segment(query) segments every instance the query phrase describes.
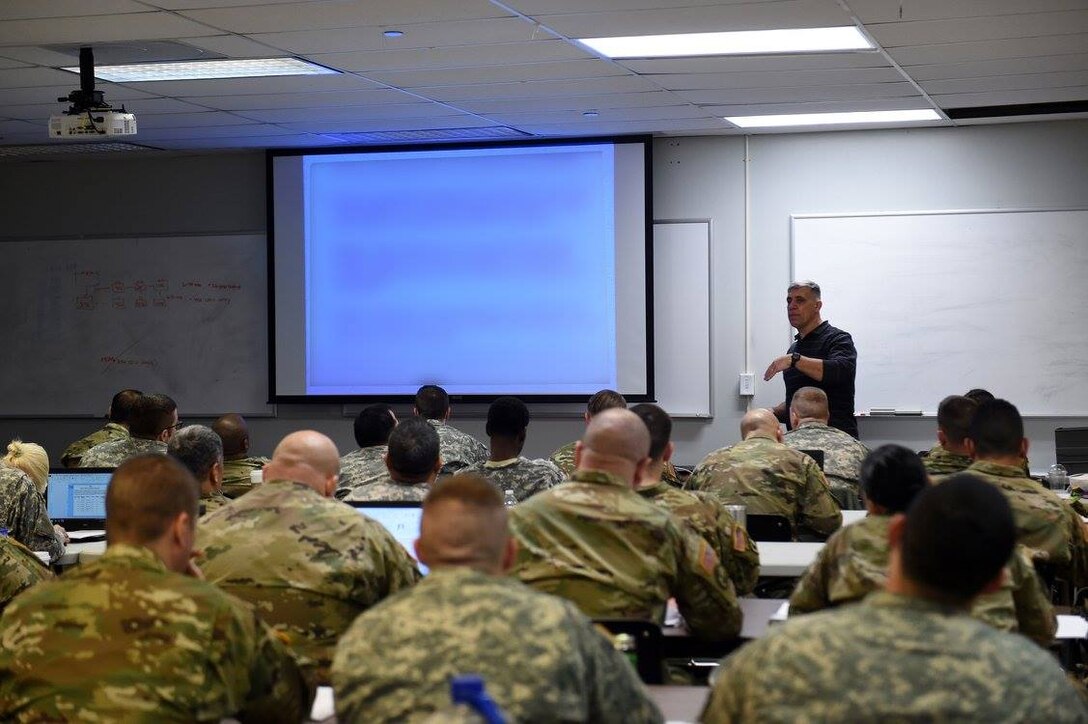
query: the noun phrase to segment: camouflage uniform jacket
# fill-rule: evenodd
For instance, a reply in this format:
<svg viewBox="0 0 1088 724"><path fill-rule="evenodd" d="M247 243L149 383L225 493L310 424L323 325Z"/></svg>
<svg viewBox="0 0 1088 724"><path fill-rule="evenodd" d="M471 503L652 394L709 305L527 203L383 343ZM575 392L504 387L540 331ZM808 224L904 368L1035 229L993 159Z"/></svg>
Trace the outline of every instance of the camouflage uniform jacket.
<svg viewBox="0 0 1088 724"><path fill-rule="evenodd" d="M388 599L360 616L340 641L332 669L338 721L345 722L416 722L449 705L449 678L466 672L482 675L487 691L511 722L659 722L663 719L630 665L571 603L533 591L516 581L459 567L435 569L416 587Z"/></svg>
<svg viewBox="0 0 1088 724"><path fill-rule="evenodd" d="M219 490L215 490L206 494L202 494L199 502L203 509L203 514L206 515L231 502L231 499L227 497Z"/></svg>
<svg viewBox="0 0 1088 724"><path fill-rule="evenodd" d="M388 471L385 460L388 449L387 445L382 444L358 449L341 457L340 462L340 475L336 494L337 498L342 499L353 489L388 479Z"/></svg>
<svg viewBox="0 0 1088 724"><path fill-rule="evenodd" d="M639 496L624 480L601 471L577 471L571 481L536 495L511 509L510 527L520 546L511 574L540 591L560 596L577 604L591 619L630 618L663 622L666 600L673 596L691 631L700 638L718 640L734 637L739 631L741 616L733 585L710 544L659 506Z"/></svg>
<svg viewBox="0 0 1088 724"><path fill-rule="evenodd" d="M129 434L127 428L120 424L109 421L105 426L70 444L64 451L61 458L62 465L68 468L80 467L82 455L91 448L107 441L128 438Z"/></svg>
<svg viewBox="0 0 1088 724"><path fill-rule="evenodd" d="M886 583L889 554L888 531L891 517L871 515L836 532L828 541L800 580L790 599L790 614L807 613L859 600L874 591L882 589ZM1052 642L1057 625L1055 615L1039 578L1020 548L1012 556L1005 570L1005 580L1001 589L978 598L971 611L974 617L998 629L1011 632L1019 632L1046 647Z"/></svg>
<svg viewBox="0 0 1088 724"><path fill-rule="evenodd" d="M15 596L41 581L54 578L52 572L27 548L9 536L0 536L0 614Z"/></svg>
<svg viewBox="0 0 1088 724"><path fill-rule="evenodd" d="M727 448L710 453L693 472L688 486L707 493L724 503L746 505L747 514L769 514L782 515L789 519L796 539L799 529L806 529L824 538L841 526L842 518L840 509L832 496L822 473L812 458L766 437L756 435Z"/></svg>
<svg viewBox="0 0 1088 724"><path fill-rule="evenodd" d="M1025 476L1019 467L1009 466L979 460L974 462L966 471L996 485L1005 495L1011 507L1017 531L1017 541L1035 552L1044 553L1048 561L1058 567L1071 565L1074 546L1085 548L1085 542L1079 519L1071 507L1039 483Z"/></svg>
<svg viewBox="0 0 1088 724"><path fill-rule="evenodd" d="M130 458L146 454L167 454L167 444L157 440L129 437L121 439L111 440L95 446L84 453L81 459L80 467L115 468Z"/></svg>
<svg viewBox="0 0 1088 724"><path fill-rule="evenodd" d="M290 644L306 665L317 667L313 674L319 683L325 683L334 644L357 615L381 599L416 582L421 575L406 551L382 525L342 503L325 497L305 485L282 480L266 482L249 493L199 520L197 548L203 549L206 559L200 564L207 579L254 605L263 619L288 636Z"/></svg>
<svg viewBox="0 0 1088 724"><path fill-rule="evenodd" d="M47 512L45 500L27 475L20 470L0 463L0 527L7 528L10 536L33 551L48 552L52 561L64 552L64 544L55 532Z"/></svg>
<svg viewBox="0 0 1088 724"><path fill-rule="evenodd" d="M925 469L930 476L943 476L965 471L971 464L971 457L950 452L938 444L933 447L922 459Z"/></svg>
<svg viewBox="0 0 1088 724"><path fill-rule="evenodd" d="M250 491L254 486L251 479L252 471L262 469L270 460L265 457L244 457L239 459L229 460L224 460L223 467L223 494L232 499L236 498Z"/></svg>
<svg viewBox="0 0 1088 724"><path fill-rule="evenodd" d="M738 595L748 594L754 589L759 577L759 556L756 544L748 535L744 527L737 525L735 520L720 502L707 495L677 489L663 481L636 489L641 496L668 510L672 515L688 524L713 547L731 579Z"/></svg>
<svg viewBox="0 0 1088 724"><path fill-rule="evenodd" d="M441 474L452 474L471 464L488 460L489 454L487 446L468 434L439 420L428 419L427 421L435 428L438 434L440 443L440 456L443 463Z"/></svg>
<svg viewBox="0 0 1088 724"><path fill-rule="evenodd" d="M215 721L241 713L245 721L298 721L307 713L310 695L289 652L248 606L209 583L170 572L148 548L115 544L96 562L77 567L55 581L42 583L14 600L0 620L0 720L21 722L56 721L176 722Z"/></svg>
<svg viewBox="0 0 1088 724"><path fill-rule="evenodd" d="M554 463L548 460L518 457L502 461L489 461L468 466L459 472L479 474L489 480L502 491L511 490L519 503L537 493L554 487L564 480L564 475Z"/></svg>
<svg viewBox="0 0 1088 724"><path fill-rule="evenodd" d="M575 471L574 455L576 442L572 442L556 450L550 457L550 461L558 467L565 478L569 478ZM662 475L662 480L672 486L680 488L684 487L672 462L666 462Z"/></svg>
<svg viewBox="0 0 1088 724"><path fill-rule="evenodd" d="M1018 637L992 629L959 611L918 599L878 591L856 605L803 617L772 628L764 638L746 645L723 662L700 721L710 724L725 722L933 722L1088 722L1088 710L1052 655Z"/></svg>
<svg viewBox="0 0 1088 724"><path fill-rule="evenodd" d="M823 473L833 496L842 509L853 510L865 509L860 498L859 482L861 463L869 452L869 448L847 433L817 421L808 421L784 434L784 444L796 450L821 450L824 454Z"/></svg>
<svg viewBox="0 0 1088 724"><path fill-rule="evenodd" d="M430 484L426 482L414 483L403 483L395 481L389 476L387 471L385 477L373 483L354 488L347 493L343 499L346 502L418 502L424 499L430 488Z"/></svg>

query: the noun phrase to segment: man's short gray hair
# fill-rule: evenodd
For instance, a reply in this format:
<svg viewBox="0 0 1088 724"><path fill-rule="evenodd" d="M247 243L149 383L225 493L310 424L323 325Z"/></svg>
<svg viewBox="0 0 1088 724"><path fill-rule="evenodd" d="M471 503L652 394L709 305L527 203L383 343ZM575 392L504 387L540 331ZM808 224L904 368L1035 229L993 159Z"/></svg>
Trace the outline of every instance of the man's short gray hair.
<svg viewBox="0 0 1088 724"><path fill-rule="evenodd" d="M787 289L788 292L801 288L807 288L812 291L816 299L821 299L821 288L816 282L809 280L798 280L791 282Z"/></svg>
<svg viewBox="0 0 1088 724"><path fill-rule="evenodd" d="M189 425L177 431L168 443L168 453L191 471L198 481L206 480L213 466L223 458L223 444L221 438L209 427L202 425Z"/></svg>

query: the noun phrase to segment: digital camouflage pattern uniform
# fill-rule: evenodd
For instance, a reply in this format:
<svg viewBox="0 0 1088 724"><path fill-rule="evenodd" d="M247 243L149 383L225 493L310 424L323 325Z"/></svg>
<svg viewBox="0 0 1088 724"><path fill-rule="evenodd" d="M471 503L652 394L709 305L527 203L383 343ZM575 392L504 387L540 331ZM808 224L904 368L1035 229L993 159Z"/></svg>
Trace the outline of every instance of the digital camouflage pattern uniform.
<svg viewBox="0 0 1088 724"><path fill-rule="evenodd" d="M488 460L489 454L488 447L470 435L440 420L428 419L427 421L435 428L438 434L440 443L440 456L443 463L441 474L445 475L454 473L471 464Z"/></svg>
<svg viewBox="0 0 1088 724"><path fill-rule="evenodd" d="M108 422L105 426L70 444L64 451L61 458L62 465L68 468L80 467L82 455L91 448L106 441L128 438L129 433L126 427L118 423Z"/></svg>
<svg viewBox="0 0 1088 724"><path fill-rule="evenodd" d="M157 440L129 437L105 442L95 446L84 453L81 459L80 467L115 468L130 458L146 454L167 454L167 444Z"/></svg>
<svg viewBox="0 0 1088 724"><path fill-rule="evenodd" d="M328 683L328 667L336 641L358 614L383 598L416 582L421 577L412 558L383 526L344 504L323 496L304 484L280 480L268 482L200 520L197 545L207 556L200 564L207 579L254 605L262 618L285 635L310 676L320 683Z"/></svg>
<svg viewBox="0 0 1088 724"><path fill-rule="evenodd" d="M54 578L52 572L27 548L9 536L0 536L0 614L15 596L41 581Z"/></svg>
<svg viewBox="0 0 1088 724"><path fill-rule="evenodd" d="M726 722L930 722L1088 722L1088 710L1052 655L1014 635L995 630L960 611L918 599L878 591L856 605L803 617L772 628L765 637L741 648L723 662L700 720L707 724Z"/></svg>
<svg viewBox="0 0 1088 724"><path fill-rule="evenodd" d="M859 600L874 591L883 589L886 582L890 550L888 535L891 517L871 515L838 531L831 537L802 577L790 598L790 615L808 613ZM974 617L1000 630L1021 633L1045 647L1052 642L1057 623L1054 613L1042 584L1022 548L1013 553L1005 570L1006 576L1001 589L978 598L971 611Z"/></svg>
<svg viewBox="0 0 1088 724"><path fill-rule="evenodd" d="M388 451L388 446L383 444L358 449L341 457L340 462L340 473L336 497L342 499L353 489L388 479L388 471L385 461L385 457Z"/></svg>
<svg viewBox="0 0 1088 724"><path fill-rule="evenodd" d="M56 581L42 583L11 602L0 621L0 719L7 722L72 721L130 722L141 723L215 721L241 713L244 721L300 721L308 711L310 694L290 653L248 606L206 582L170 572L149 549L115 543L97 561L74 568Z"/></svg>
<svg viewBox="0 0 1088 724"><path fill-rule="evenodd" d="M511 722L580 722L623 723L662 722L662 717L640 682L634 669L570 602L535 592L515 580L487 575L464 568L435 569L415 587L381 603L360 616L340 641L332 669L338 721L343 723L393 721L416 722L450 705L449 678L467 672L482 675L487 692Z"/></svg>
<svg viewBox="0 0 1088 724"><path fill-rule="evenodd" d="M511 490L519 503L537 493L554 487L564 480L564 475L554 463L548 460L518 457L500 461L489 461L468 466L458 472L479 474L493 483L500 491Z"/></svg>
<svg viewBox="0 0 1088 724"><path fill-rule="evenodd" d="M540 591L570 600L592 619L631 618L663 622L666 601L674 596L691 632L703 639L722 640L738 634L742 619L732 582L710 544L659 506L638 495L625 480L601 471L576 471L571 481L536 495L511 509L510 528L518 543L517 558L511 574Z"/></svg>
<svg viewBox="0 0 1088 724"><path fill-rule="evenodd" d="M688 524L702 537L711 544L728 573L738 595L748 594L754 589L759 577L759 556L757 546L742 526L737 525L735 520L720 502L707 495L678 489L662 481L636 489L641 496L668 510L673 516Z"/></svg>
<svg viewBox="0 0 1088 724"><path fill-rule="evenodd" d="M46 508L46 502L29 477L20 470L0 463L0 527L9 529L7 534L31 550L48 552L52 561L64 552L64 544L55 532Z"/></svg>
<svg viewBox="0 0 1088 724"><path fill-rule="evenodd" d="M939 444L929 450L922 460L927 473L932 477L945 476L965 471L971 464L971 457L950 452Z"/></svg>
<svg viewBox="0 0 1088 724"><path fill-rule="evenodd" d="M869 452L869 448L847 433L817 421L808 421L784 434L784 444L796 450L821 450L824 454L823 472L832 495L843 510L864 510L861 499L859 483L861 463Z"/></svg>
<svg viewBox="0 0 1088 724"><path fill-rule="evenodd" d="M558 467L563 474L564 478L569 478L574 472L576 468L574 458L576 442L572 442L556 450L550 457L550 461ZM676 469L672 462L667 461L662 472L662 480L672 486L681 488L685 485L680 480Z"/></svg>
<svg viewBox="0 0 1088 724"><path fill-rule="evenodd" d="M247 457L231 460L224 460L223 467L223 483L222 488L224 495L232 499L237 498L253 489L254 485L251 478L252 471L262 469L270 460L265 457Z"/></svg>
<svg viewBox="0 0 1088 724"><path fill-rule="evenodd" d="M746 505L747 514L782 515L789 519L796 540L799 531L807 531L825 538L841 526L842 516L838 505L832 496L822 473L813 459L770 438L760 435L753 435L733 446L710 453L694 470L688 484L692 488L705 492L723 503Z"/></svg>
<svg viewBox="0 0 1088 724"><path fill-rule="evenodd" d="M344 502L414 502L423 501L430 489L430 484L426 482L414 483L402 483L394 481L387 473L384 479L374 483L354 488L343 497Z"/></svg>
<svg viewBox="0 0 1088 724"><path fill-rule="evenodd" d="M211 492L200 496L199 503L203 511L202 515L206 515L231 502L231 499L227 497L219 490L215 490Z"/></svg>

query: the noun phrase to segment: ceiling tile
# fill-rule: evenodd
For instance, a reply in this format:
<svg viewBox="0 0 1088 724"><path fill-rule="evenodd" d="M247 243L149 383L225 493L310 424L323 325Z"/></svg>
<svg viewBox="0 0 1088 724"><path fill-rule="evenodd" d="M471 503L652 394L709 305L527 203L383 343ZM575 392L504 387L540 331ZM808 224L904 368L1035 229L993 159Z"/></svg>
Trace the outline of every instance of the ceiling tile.
<svg viewBox="0 0 1088 724"><path fill-rule="evenodd" d="M952 108L978 106L1009 105L1084 100L1088 100L1088 86L1027 90L1018 90L969 93L932 95L933 100L942 108Z"/></svg>
<svg viewBox="0 0 1088 724"><path fill-rule="evenodd" d="M718 119L691 119L656 121L652 122L642 121L623 121L601 122L597 119L587 119L581 123L523 124L518 129L537 135L546 136L573 136L638 134L659 132L666 133L687 131L712 132L728 129L725 121Z"/></svg>
<svg viewBox="0 0 1088 724"><path fill-rule="evenodd" d="M495 125L492 121L468 115L459 115L435 118L383 119L367 120L363 119L348 121L318 121L281 124L286 128L302 132L317 133L346 133L391 130L408 130L454 128L482 127Z"/></svg>
<svg viewBox="0 0 1088 724"><path fill-rule="evenodd" d="M4 89L2 95L4 102L14 105L46 104L56 102L57 113L67 108L67 102L56 101L59 97L67 97L68 93L78 87L78 81L70 85L42 87ZM153 98L153 94L122 87L107 83L97 85L98 89L104 91L106 101L113 104L136 99Z"/></svg>
<svg viewBox="0 0 1088 724"><path fill-rule="evenodd" d="M209 111L204 112L146 115L137 119L138 128L154 129L159 128L176 128L252 124L251 120L224 112Z"/></svg>
<svg viewBox="0 0 1088 724"><path fill-rule="evenodd" d="M404 71L383 71L366 73L367 77L399 88L428 88L455 85L468 85L528 81L578 79L613 76L630 76L631 72L617 65L597 60L579 60L555 63L511 64L480 68L444 70Z"/></svg>
<svg viewBox="0 0 1088 724"><path fill-rule="evenodd" d="M900 98L805 102L801 103L761 103L729 105L708 105L702 107L705 111L719 117L749 115L772 115L785 114L892 110L928 109L932 107L919 95L916 99L908 99Z"/></svg>
<svg viewBox="0 0 1088 724"><path fill-rule="evenodd" d="M204 106L233 111L276 109L316 109L332 107L372 105L400 104L418 101L412 96L397 90L382 88L373 89L308 93L238 94L219 96L197 96L185 97L188 101Z"/></svg>
<svg viewBox="0 0 1088 724"><path fill-rule="evenodd" d="M917 81L969 78L1030 73L1068 72L1088 69L1088 53L1029 58L1003 59L958 63L910 66L909 71L910 76Z"/></svg>
<svg viewBox="0 0 1088 724"><path fill-rule="evenodd" d="M145 5L134 0L4 0L0 5L0 21L16 19L52 18L71 16L85 16L145 12L152 10Z"/></svg>
<svg viewBox="0 0 1088 724"><path fill-rule="evenodd" d="M243 6L283 4L300 4L304 2L315 3L328 2L328 0L139 0L147 5L170 10L178 10L235 7Z"/></svg>
<svg viewBox="0 0 1088 724"><path fill-rule="evenodd" d="M375 83L350 74L265 77L142 82L129 84L142 90L160 95L176 97L258 94L311 92L345 90L357 90L379 87Z"/></svg>
<svg viewBox="0 0 1088 724"><path fill-rule="evenodd" d="M453 86L427 90L427 96L439 100L454 102L467 99L502 98L530 98L560 96L579 96L611 93L648 91L660 89L651 82L638 76L618 76L603 78L562 81L539 81L515 83L499 83L488 85Z"/></svg>
<svg viewBox="0 0 1088 724"><path fill-rule="evenodd" d="M1084 0L1031 0L1030 4L1021 0L911 0L907 2L900 0L849 0L849 7L863 23L927 20L1017 14L1027 11L1042 12L1084 9Z"/></svg>
<svg viewBox="0 0 1088 724"><path fill-rule="evenodd" d="M280 50L238 35L225 34L194 38L182 38L183 42L198 48L210 51L231 58L276 57L284 55Z"/></svg>
<svg viewBox="0 0 1088 724"><path fill-rule="evenodd" d="M0 70L0 88L6 89L63 85L69 85L73 88L79 88L79 77L75 74L50 68L36 67L19 68Z"/></svg>
<svg viewBox="0 0 1088 724"><path fill-rule="evenodd" d="M6 57L0 57L0 69L9 69L26 67L29 65L21 61Z"/></svg>
<svg viewBox="0 0 1088 724"><path fill-rule="evenodd" d="M1010 39L909 46L888 49L889 55L898 63L903 66L1010 58L1030 57L1082 53L1088 45L1088 34L1077 34L1046 37Z"/></svg>
<svg viewBox="0 0 1088 724"><path fill-rule="evenodd" d="M307 59L327 66L350 71L431 70L481 67L518 63L531 63L596 58L592 54L565 40L552 39L518 43L488 44L396 50L378 50L342 53L308 54Z"/></svg>
<svg viewBox="0 0 1088 724"><path fill-rule="evenodd" d="M994 76L983 78L955 79L928 81L921 84L924 90L931 95L941 95L962 93L1078 87L1088 87L1088 71L1081 72Z"/></svg>
<svg viewBox="0 0 1088 724"><path fill-rule="evenodd" d="M303 148L339 145L340 141L307 134L288 134L290 135L239 137L217 139L213 138L166 140L159 141L153 144L164 149L185 150L227 150L241 148L266 148L283 147L288 148L299 147Z"/></svg>
<svg viewBox="0 0 1088 724"><path fill-rule="evenodd" d="M487 115L494 113L508 113L538 111L543 112L578 110L585 110L591 102L594 107L599 109L610 108L626 108L664 106L670 106L684 103L683 99L668 91L652 91L625 93L603 93L590 96L557 96L537 98L503 99L469 99L457 101L455 105L467 111Z"/></svg>
<svg viewBox="0 0 1088 724"><path fill-rule="evenodd" d="M867 24L866 28L880 45L886 49L907 45L968 42L1012 38L1024 38L1088 32L1088 10L1077 11L1010 15L945 20Z"/></svg>
<svg viewBox="0 0 1088 724"><path fill-rule="evenodd" d="M581 12L629 11L647 9L670 8L683 8L699 6L736 5L776 2L780 0L508 0L504 4L524 14L539 17L545 17L552 14L566 14Z"/></svg>
<svg viewBox="0 0 1088 724"><path fill-rule="evenodd" d="M674 119L712 119L713 115L703 109L690 105L678 105L665 107L596 109L593 105L586 108L598 110L599 114L595 119L583 117L581 110L546 113L537 112L525 113L494 114L488 117L502 124L520 127L524 124L578 123L588 121L602 122L655 121Z"/></svg>
<svg viewBox="0 0 1088 724"><path fill-rule="evenodd" d="M674 91L675 94L693 103L704 105L718 105L748 103L783 103L809 101L850 100L861 100L881 98L919 99L922 97L910 82L861 85L749 89Z"/></svg>
<svg viewBox="0 0 1088 724"><path fill-rule="evenodd" d="M42 45L72 43L87 43L139 40L167 39L218 34L215 30L171 13L158 11L132 14L101 16L56 18L7 21L0 23L0 37L15 38L23 45Z"/></svg>
<svg viewBox="0 0 1088 724"><path fill-rule="evenodd" d="M139 114L141 119L144 115L163 113L183 113L200 112L207 110L198 106L173 99L165 98L148 98L125 102L124 107L129 112ZM66 110L66 105L58 103L37 103L39 104L8 105L3 108L0 114L13 118L29 120L36 120L47 119ZM120 103L115 103L116 108L120 111Z"/></svg>
<svg viewBox="0 0 1088 724"><path fill-rule="evenodd" d="M699 57L691 58L626 59L615 61L623 66L640 73L718 73L764 71L809 70L891 67L883 55L877 51L780 55Z"/></svg>
<svg viewBox="0 0 1088 724"><path fill-rule="evenodd" d="M243 34L284 32L294 30L338 29L349 27L407 25L425 23L511 17L510 13L485 0L459 0L455 2L435 2L431 0L368 0L364 2L339 2L288 4L280 4L264 7L257 13L250 7L182 11L183 15L208 25Z"/></svg>
<svg viewBox="0 0 1088 724"><path fill-rule="evenodd" d="M293 132L277 126L268 124L254 124L215 126L200 126L159 128L151 127L138 122L139 131L137 135L138 142L154 142L160 140L196 138L232 138L242 136L264 136L293 134Z"/></svg>
<svg viewBox="0 0 1088 724"><path fill-rule="evenodd" d="M454 115L463 115L460 111L437 103L420 102L411 104L394 104L369 106L331 107L307 109L252 110L238 111L237 114L251 119L273 123L290 123L390 119L429 118Z"/></svg>
<svg viewBox="0 0 1088 724"><path fill-rule="evenodd" d="M899 83L904 81L902 74L890 66L884 68L837 70L747 72L714 74L660 75L649 76L651 80L668 90L730 89L735 88L790 88L856 84Z"/></svg>

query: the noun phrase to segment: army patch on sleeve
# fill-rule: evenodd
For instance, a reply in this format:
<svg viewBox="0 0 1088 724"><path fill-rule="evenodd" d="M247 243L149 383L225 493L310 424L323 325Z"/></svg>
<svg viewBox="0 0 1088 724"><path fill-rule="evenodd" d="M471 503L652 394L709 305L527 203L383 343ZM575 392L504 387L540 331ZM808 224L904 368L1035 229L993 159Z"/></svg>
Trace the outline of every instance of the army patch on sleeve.
<svg viewBox="0 0 1088 724"><path fill-rule="evenodd" d="M734 551L741 552L746 551L748 546L747 541L747 534L743 527L739 525L734 525L732 538Z"/></svg>
<svg viewBox="0 0 1088 724"><path fill-rule="evenodd" d="M718 564L718 559L714 551L704 539L700 544L699 557L699 562L701 566L707 574L712 574Z"/></svg>

